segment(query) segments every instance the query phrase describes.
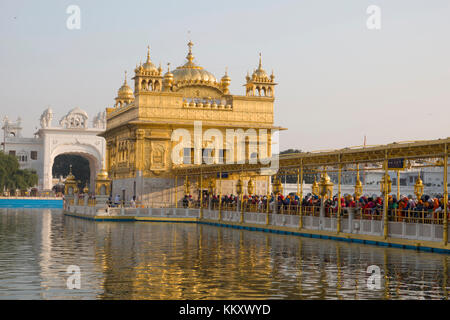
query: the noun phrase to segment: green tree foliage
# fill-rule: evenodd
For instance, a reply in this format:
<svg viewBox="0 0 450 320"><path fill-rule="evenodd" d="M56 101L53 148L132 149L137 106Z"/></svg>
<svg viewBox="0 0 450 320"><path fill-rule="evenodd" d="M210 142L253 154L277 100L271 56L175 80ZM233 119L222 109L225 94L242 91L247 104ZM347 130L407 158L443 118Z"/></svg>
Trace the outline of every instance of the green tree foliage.
<svg viewBox="0 0 450 320"><path fill-rule="evenodd" d="M62 154L55 158L53 167L52 172L53 177L58 178L61 176L66 177L68 174L70 169L70 165L72 165L72 172L75 177L75 179L81 181L78 185L79 188L83 188L87 184L89 183L90 177L90 172L89 161L85 158L81 156L77 155L67 154Z"/></svg>
<svg viewBox="0 0 450 320"><path fill-rule="evenodd" d="M38 177L35 171L27 169L21 170L19 167L19 163L16 157L12 155L7 155L0 151L0 188L2 191L5 190L15 191L17 189L26 190L37 185L38 181Z"/></svg>
<svg viewBox="0 0 450 320"><path fill-rule="evenodd" d="M299 153L303 152L299 149L288 149L283 151L282 152L281 150L280 155L283 154Z"/></svg>

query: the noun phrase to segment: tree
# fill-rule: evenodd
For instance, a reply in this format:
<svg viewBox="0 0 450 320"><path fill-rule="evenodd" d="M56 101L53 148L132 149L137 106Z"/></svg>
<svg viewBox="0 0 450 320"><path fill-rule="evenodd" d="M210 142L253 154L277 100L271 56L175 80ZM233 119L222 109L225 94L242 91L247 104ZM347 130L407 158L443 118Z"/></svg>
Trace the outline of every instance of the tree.
<svg viewBox="0 0 450 320"><path fill-rule="evenodd" d="M90 177L90 172L89 161L85 158L81 156L72 154L62 154L55 158L52 170L52 174L54 178L58 178L60 176L66 177L69 173L70 165L72 165L72 173L76 179L80 181L78 185L79 188L83 188L87 184L89 183Z"/></svg>
<svg viewBox="0 0 450 320"><path fill-rule="evenodd" d="M283 151L282 152L281 150L280 155L283 154L299 153L303 152L299 149L288 149Z"/></svg>
<svg viewBox="0 0 450 320"><path fill-rule="evenodd" d="M11 155L7 155L0 151L0 190L10 190L14 194L16 189L25 190L32 187L36 186L38 182L38 177L35 171L27 169L23 170L20 169L18 160L15 156Z"/></svg>

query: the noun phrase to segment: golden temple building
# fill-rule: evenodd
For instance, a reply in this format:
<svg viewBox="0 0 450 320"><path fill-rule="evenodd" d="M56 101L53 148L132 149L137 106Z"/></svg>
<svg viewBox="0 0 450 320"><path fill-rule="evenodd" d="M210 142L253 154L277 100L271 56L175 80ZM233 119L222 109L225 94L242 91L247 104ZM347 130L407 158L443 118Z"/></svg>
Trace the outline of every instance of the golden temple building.
<svg viewBox="0 0 450 320"><path fill-rule="evenodd" d="M177 181L175 186L173 171L192 164L196 158L195 150L200 150L203 155L208 151L210 156L219 161L233 157L238 160L244 157L245 161L257 157L254 150L263 150L253 148L252 144L265 144L266 158L271 156L271 134L281 128L274 126L274 89L276 85L273 73L269 76L263 68L260 54L258 66L251 75L247 74L245 81L245 95L232 95L229 90L231 79L226 71L219 81L214 75L195 63L192 51L193 43L189 41L188 46L187 63L171 70L169 64L166 72L153 64L148 50L146 62L137 66L134 71L134 91L129 85L125 76L125 81L118 91L114 106L106 109L107 117L106 131L101 135L107 140L106 164L109 177L113 180L112 189L113 196L119 194L129 200L134 194L143 204L172 201L175 187L178 200L183 197L183 181ZM206 133L210 130L217 130L225 137L229 129L243 132L267 132L267 141L263 142L262 136L257 134L257 141L253 141L244 135L245 150L239 154L234 139L228 140L217 149L208 149L214 139ZM222 186L223 194L235 193L235 186L238 179L236 174L225 175ZM181 129L190 134L191 144L187 147L175 150L180 141L173 138L174 132ZM255 193L266 193L267 179L262 177L255 179ZM194 123L201 123L201 145L194 149L196 133ZM173 162L173 152L180 153L181 163ZM203 181L203 189L208 188ZM191 185L198 183L190 180Z"/></svg>

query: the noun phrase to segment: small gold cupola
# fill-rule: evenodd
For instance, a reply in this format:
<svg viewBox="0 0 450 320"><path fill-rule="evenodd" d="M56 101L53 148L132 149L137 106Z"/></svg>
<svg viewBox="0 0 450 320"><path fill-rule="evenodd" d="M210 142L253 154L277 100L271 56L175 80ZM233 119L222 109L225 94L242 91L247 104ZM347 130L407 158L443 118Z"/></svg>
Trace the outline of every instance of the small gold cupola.
<svg viewBox="0 0 450 320"><path fill-rule="evenodd" d="M163 81L164 91L171 91L173 83L174 76L173 75L170 70L170 63L167 63L168 67L168 71L165 73Z"/></svg>
<svg viewBox="0 0 450 320"><path fill-rule="evenodd" d="M134 99L133 90L128 86L127 81L127 73L125 70L125 77L123 85L119 88L117 96L115 99L116 102L115 107L121 107L127 105L133 101Z"/></svg>
<svg viewBox="0 0 450 320"><path fill-rule="evenodd" d="M253 71L251 78L247 72L245 88L246 86L246 95L249 96L270 97L274 97L274 86L277 85L274 81L275 77L273 71L270 77L268 76L266 72L262 67L262 63L261 52L259 55L259 63L258 68Z"/></svg>
<svg viewBox="0 0 450 320"><path fill-rule="evenodd" d="M147 59L143 66L144 71L149 73L152 74L158 75L159 74L159 70L156 67L152 62L150 58L150 48L148 45L147 55Z"/></svg>
<svg viewBox="0 0 450 320"><path fill-rule="evenodd" d="M229 88L228 88L231 82L231 78L229 77L227 72L227 68L226 67L225 74L221 80L221 84L222 90L224 94L229 94Z"/></svg>
<svg viewBox="0 0 450 320"><path fill-rule="evenodd" d="M150 48L148 45L147 50L147 58L144 64L140 63L140 65L136 67L135 71L135 75L133 79L135 82L135 95L145 92L152 91L162 91L162 70L161 65L158 69L152 62L150 56Z"/></svg>

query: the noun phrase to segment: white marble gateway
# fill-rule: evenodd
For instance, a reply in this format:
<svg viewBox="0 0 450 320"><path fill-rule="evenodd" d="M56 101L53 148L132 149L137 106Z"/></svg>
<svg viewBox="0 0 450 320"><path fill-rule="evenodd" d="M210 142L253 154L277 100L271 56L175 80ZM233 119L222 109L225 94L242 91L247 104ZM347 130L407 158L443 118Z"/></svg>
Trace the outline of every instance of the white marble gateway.
<svg viewBox="0 0 450 320"><path fill-rule="evenodd" d="M73 154L82 156L88 160L91 174L90 185L93 186L96 174L101 170L104 165L106 143L104 138L97 135L106 129L106 116L105 112L101 112L95 116L90 127L88 114L79 108L74 108L61 118L58 126L53 126L52 122L53 118L53 112L51 108L47 108L42 114L40 118L40 122L41 128L35 133L33 138L22 137L22 132L21 119L19 118L14 122L5 117L3 121L3 151L7 154L13 154L18 158L21 169L35 169L39 177L38 186L39 190L49 190L53 187L52 182L52 169L55 157L64 154Z"/></svg>

